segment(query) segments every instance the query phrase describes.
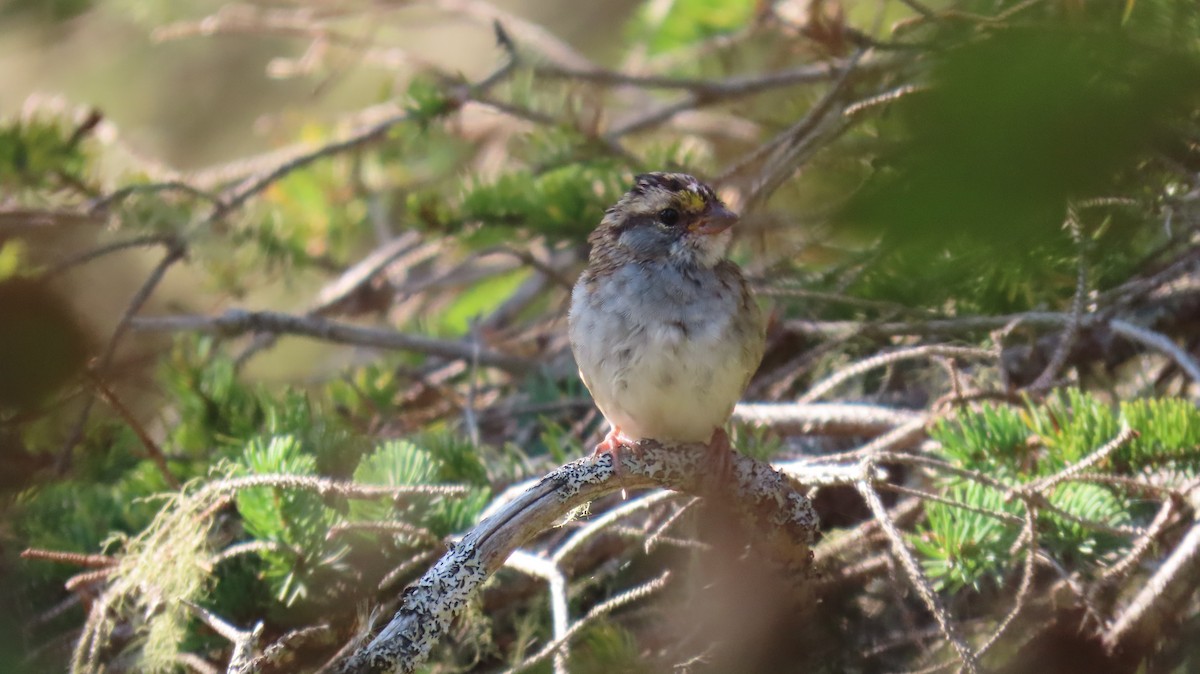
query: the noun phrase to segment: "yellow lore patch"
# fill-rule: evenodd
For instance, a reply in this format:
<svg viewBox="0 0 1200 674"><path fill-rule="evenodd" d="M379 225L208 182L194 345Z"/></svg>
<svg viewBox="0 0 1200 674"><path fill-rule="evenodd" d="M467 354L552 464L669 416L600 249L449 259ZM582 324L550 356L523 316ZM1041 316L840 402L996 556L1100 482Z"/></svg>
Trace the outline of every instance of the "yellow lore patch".
<svg viewBox="0 0 1200 674"><path fill-rule="evenodd" d="M678 193L678 198L681 209L691 212L697 212L703 210L706 206L706 201L702 195L692 190L685 190Z"/></svg>

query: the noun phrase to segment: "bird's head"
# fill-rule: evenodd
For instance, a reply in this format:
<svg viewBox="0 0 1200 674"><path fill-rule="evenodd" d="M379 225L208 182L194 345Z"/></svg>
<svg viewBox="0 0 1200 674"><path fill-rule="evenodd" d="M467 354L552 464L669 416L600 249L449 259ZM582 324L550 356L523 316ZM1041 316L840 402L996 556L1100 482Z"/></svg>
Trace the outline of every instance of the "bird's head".
<svg viewBox="0 0 1200 674"><path fill-rule="evenodd" d="M724 258L731 236L729 229L738 219L737 215L728 209L709 187L692 176L680 173L655 172L636 176L634 186L612 207L608 209L601 224L589 239L595 253L617 259L664 260L680 265L714 266Z"/></svg>

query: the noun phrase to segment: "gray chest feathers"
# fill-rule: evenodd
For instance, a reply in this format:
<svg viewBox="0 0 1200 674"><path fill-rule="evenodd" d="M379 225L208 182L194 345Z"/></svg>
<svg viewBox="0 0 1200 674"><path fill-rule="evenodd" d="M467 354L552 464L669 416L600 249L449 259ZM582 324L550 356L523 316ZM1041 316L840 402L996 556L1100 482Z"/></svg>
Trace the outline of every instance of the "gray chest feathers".
<svg viewBox="0 0 1200 674"><path fill-rule="evenodd" d="M650 348L672 349L682 347L687 343L712 345L728 337L742 301L741 288L732 279L719 279L714 270L701 268L680 270L670 265L663 265L651 275L637 265L629 264L615 271L608 283L597 284L594 296L590 299L591 313L601 320L590 328L612 335L618 341L636 341Z"/></svg>
<svg viewBox="0 0 1200 674"><path fill-rule="evenodd" d="M708 269L679 270L664 264L651 282L646 270L629 264L595 287L590 297L577 287L572 300L570 335L582 376L607 418L633 437L703 441L728 418L762 350L757 308L746 304L740 278Z"/></svg>

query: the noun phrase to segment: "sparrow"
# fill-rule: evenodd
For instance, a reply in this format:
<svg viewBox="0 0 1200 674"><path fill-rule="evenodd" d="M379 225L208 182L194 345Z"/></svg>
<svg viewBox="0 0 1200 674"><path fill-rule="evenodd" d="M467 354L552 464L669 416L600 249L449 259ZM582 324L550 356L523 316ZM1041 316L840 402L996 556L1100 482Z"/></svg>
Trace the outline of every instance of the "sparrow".
<svg viewBox="0 0 1200 674"><path fill-rule="evenodd" d="M593 455L610 454L619 470L618 449L648 438L663 443L706 443L717 475L727 475L731 466L731 447L724 426L761 360L765 343L764 318L739 267L725 257L738 216L727 208L710 187L688 174L657 172L635 176L634 185L605 215L588 240L591 246L588 264L573 288L569 313L569 337L581 378L611 428Z"/></svg>

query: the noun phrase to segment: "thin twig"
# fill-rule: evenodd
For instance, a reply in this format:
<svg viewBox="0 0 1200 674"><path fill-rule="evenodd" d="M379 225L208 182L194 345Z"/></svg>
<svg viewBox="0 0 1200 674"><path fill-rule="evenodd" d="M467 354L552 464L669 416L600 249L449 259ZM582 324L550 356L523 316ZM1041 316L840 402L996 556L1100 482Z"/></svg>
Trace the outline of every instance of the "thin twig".
<svg viewBox="0 0 1200 674"><path fill-rule="evenodd" d="M556 561L535 555L519 549L513 551L505 562L505 566L545 580L548 585L550 597L553 643L560 644L560 648L554 650L554 674L566 674L566 664L567 660L566 641L570 632L570 620L568 604L566 577Z"/></svg>
<svg viewBox="0 0 1200 674"><path fill-rule="evenodd" d="M1129 550L1124 556L1105 570L1097 580L1097 587L1103 587L1125 577L1136 568L1155 545L1159 543L1162 534L1178 509L1176 502L1172 499L1165 499L1143 535L1134 541Z"/></svg>
<svg viewBox="0 0 1200 674"><path fill-rule="evenodd" d="M733 422L766 427L783 434L871 436L888 431L926 417L921 412L867 404L847 403L755 403L737 403L733 416Z"/></svg>
<svg viewBox="0 0 1200 674"><path fill-rule="evenodd" d="M934 502L997 519L1010 524L1024 524L1023 518L1001 511L975 506L960 500L944 497L930 492L885 482L881 482L876 485L878 489L915 497L927 502Z"/></svg>
<svg viewBox="0 0 1200 674"><path fill-rule="evenodd" d="M226 337L232 337L247 333L270 333L306 336L330 342L387 349L411 351L448 359L470 361L475 355L471 344L402 333L391 330L364 327L313 316L303 316L267 311L252 312L237 310L231 310L220 316L184 315L133 319L132 324L135 329L144 331L167 332L185 331L217 334ZM524 359L489 350L479 350L478 364L517 373L533 370L533 364Z"/></svg>
<svg viewBox="0 0 1200 674"><path fill-rule="evenodd" d="M694 506L700 502L700 498L696 497L690 500L679 507L664 521L657 526L644 540L643 549L646 554L652 553L660 541L666 542L668 538L665 533L677 522Z"/></svg>
<svg viewBox="0 0 1200 674"><path fill-rule="evenodd" d="M538 64L532 69L538 77L589 82L611 86L628 86L645 89L674 89L686 91L705 101L747 96L778 88L829 81L839 74L846 65L845 60L801 66L767 74L730 77L722 80L649 75L633 75L601 68L577 69L554 64ZM874 68L885 67L882 63L872 62L869 67Z"/></svg>
<svg viewBox="0 0 1200 674"><path fill-rule="evenodd" d="M338 523L330 528L326 534L326 541L351 532L364 531L410 537L425 543L440 543L441 539L437 534L425 528L405 522L396 520L389 521L351 522Z"/></svg>
<svg viewBox="0 0 1200 674"><path fill-rule="evenodd" d="M434 560L445 551L443 549L437 548L422 551L398 565L388 572L379 582L376 590L383 591L387 589L400 579L417 567Z"/></svg>
<svg viewBox="0 0 1200 674"><path fill-rule="evenodd" d="M103 376L109 367L121 340L138 313L162 281L170 267L183 258L187 250L181 242L175 241L168 245L167 253L151 271L141 286L130 300L108 340L103 351L90 368L97 376ZM58 470L61 475L69 467L72 452L83 437L84 431L95 402L96 397L88 397L84 402L81 410L60 452L58 459Z"/></svg>
<svg viewBox="0 0 1200 674"><path fill-rule="evenodd" d="M152 194L167 191L178 191L207 201L220 208L225 206L219 196L182 181L165 181L167 182L148 183L125 186L105 196L95 200L87 207L90 214L102 214L114 205L120 203L130 196L136 194Z"/></svg>
<svg viewBox="0 0 1200 674"><path fill-rule="evenodd" d="M1197 561L1200 557L1200 523L1194 523L1180 542L1133 599L1116 617L1102 635L1102 643L1111 651L1142 634L1156 633L1160 622L1174 614L1177 604L1193 594L1195 577L1200 566Z"/></svg>
<svg viewBox="0 0 1200 674"><path fill-rule="evenodd" d="M1141 327L1120 319L1114 319L1108 322L1113 332L1133 341L1144 345L1168 355L1192 379L1193 383L1200 384L1200 365L1187 353L1166 336L1160 333Z"/></svg>
<svg viewBox="0 0 1200 674"><path fill-rule="evenodd" d="M797 403L811 403L846 381L877 368L906 360L939 356L943 357L992 358L995 354L988 349L942 345L924 345L894 351L876 355L839 369L836 373L816 384L807 392L798 399Z"/></svg>
<svg viewBox="0 0 1200 674"><path fill-rule="evenodd" d="M862 99L846 106L843 112L844 116L851 118L872 109L889 104L914 93L927 90L927 88L911 84L905 84L885 92Z"/></svg>
<svg viewBox="0 0 1200 674"><path fill-rule="evenodd" d="M829 90L803 118L768 143L774 150L766 165L748 191L744 201L743 211L747 213L757 210L799 166L811 156L817 146L814 140L826 133L832 136L845 127L846 119L836 107L849 86L851 75L856 72L867 50L861 48L845 62Z"/></svg>
<svg viewBox="0 0 1200 674"><path fill-rule="evenodd" d="M977 656L958 632L958 628L922 570L903 535L890 520L886 509L872 485L866 481L858 481L856 487L891 543L893 553L901 564L911 584L937 622L944 636L955 648L966 671L971 673L978 672Z"/></svg>
<svg viewBox="0 0 1200 674"><path fill-rule="evenodd" d="M565 541L555 549L552 558L556 564L561 564L565 561L585 542L622 519L679 496L667 490L657 490L636 498L631 499L619 506L610 510L603 515L589 522L583 527L576 531Z"/></svg>
<svg viewBox="0 0 1200 674"><path fill-rule="evenodd" d="M979 471L962 468L945 461L927 456L886 451L881 451L875 454L875 460L882 462L907 463L926 466L956 476L975 481L998 490L1003 494L1021 499L1030 505L1081 525L1087 528L1122 537L1136 537L1144 534L1144 528L1122 525L1113 525L1080 517L1055 505L1043 493L1013 489L1012 486Z"/></svg>
<svg viewBox="0 0 1200 674"><path fill-rule="evenodd" d="M273 541L251 540L231 545L209 558L206 564L209 569L223 562L247 554L256 554L280 550L282 546L277 542Z"/></svg>
<svg viewBox="0 0 1200 674"><path fill-rule="evenodd" d="M264 629L264 622L258 621L252 629L247 631L240 630L215 614L207 609L189 601L184 601L183 604L188 607L191 611L218 634L232 643L233 646L226 672L240 672L253 658Z"/></svg>
<svg viewBox="0 0 1200 674"><path fill-rule="evenodd" d="M1036 492L1043 493L1051 490L1059 484L1081 473L1102 461L1118 449L1136 438L1139 434L1123 422L1121 429L1112 439L1083 458L1073 462L1062 470L1021 486L1018 490L1031 493Z"/></svg>
<svg viewBox="0 0 1200 674"><path fill-rule="evenodd" d="M514 674L536 665L550 655L561 652L570 639L595 620L625 605L632 603L661 590L670 579L670 572L665 572L657 578L622 593L593 607L584 617L577 621L560 637L548 644L540 651L509 670L505 670L505 674Z"/></svg>
<svg viewBox="0 0 1200 674"><path fill-rule="evenodd" d="M170 236L154 234L134 237L129 239L113 242L69 257L59 261L42 272L42 278L51 278L74 268L110 254L133 248L161 245L173 246L174 238Z"/></svg>
<svg viewBox="0 0 1200 674"><path fill-rule="evenodd" d="M1001 328L1017 321L1025 325L1040 327L1058 327L1071 321L1070 313L1054 312L1027 312L1025 313L990 316L966 316L955 318L910 321L904 322L893 321L883 322L851 321L820 321L790 320L783 323L784 330L827 338L857 335L916 335L920 336L957 335Z"/></svg>
<svg viewBox="0 0 1200 674"><path fill-rule="evenodd" d="M159 446L149 435L143 425L107 385L101 377L94 372L89 372L89 380L100 396L121 418L134 433L145 450L147 455L155 465L166 484L173 489L180 489L180 483L171 471L165 455Z"/></svg>
<svg viewBox="0 0 1200 674"><path fill-rule="evenodd" d="M993 633L978 649L978 655L983 656L994 646L1009 628L1026 605L1032 585L1036 557L1038 551L1036 521L1036 511L1027 505L1025 509L1024 524L1024 530L1021 538L1024 542L1025 550L1021 579L1012 607Z"/></svg>
<svg viewBox="0 0 1200 674"><path fill-rule="evenodd" d="M383 139L393 127L413 119L413 114L406 111L389 117L375 124L355 132L341 140L327 144L292 158L258 175L249 177L230 191L226 199L209 214L203 223L207 224L217 221L230 212L244 205L247 201L287 175L320 160L347 152ZM474 93L485 92L510 76L516 64L510 53L505 63L477 83L463 85L461 89L447 97L450 104L459 106ZM512 44L498 22L502 16L496 15L494 26L498 40L507 52ZM442 0L439 5L472 6L482 6L487 4L471 0L459 1Z"/></svg>
<svg viewBox="0 0 1200 674"><path fill-rule="evenodd" d="M19 553L22 559L50 561L89 568L110 568L119 561L110 555L84 554L65 551L49 550L38 548L28 548Z"/></svg>
<svg viewBox="0 0 1200 674"><path fill-rule="evenodd" d="M249 674L267 671L282 671L280 663L299 664L292 662L296 653L302 646L328 644L332 642L336 632L327 623L291 630L266 647L260 655L249 660L239 670L227 672L230 674Z"/></svg>
<svg viewBox="0 0 1200 674"><path fill-rule="evenodd" d="M1068 358L1076 342L1085 310L1088 285L1086 242L1080 231L1081 226L1072 207L1068 216L1068 223L1077 246L1079 250L1076 285L1071 308L1071 320L1067 324L1053 353L1045 368L1029 386L1030 390L1037 392L1050 389Z"/></svg>

